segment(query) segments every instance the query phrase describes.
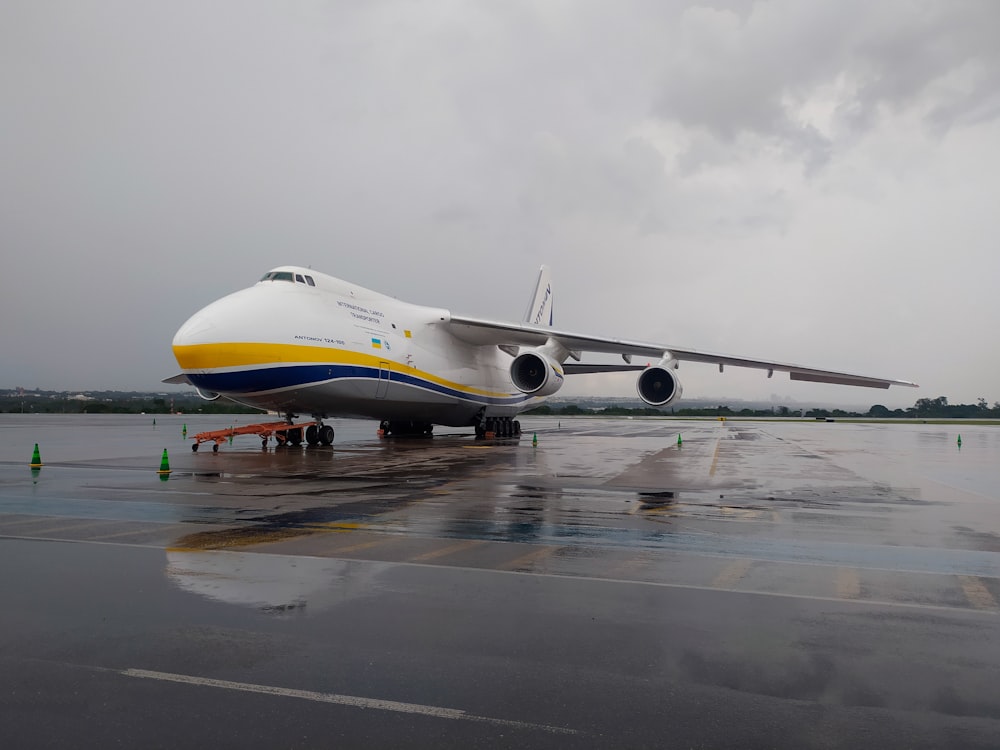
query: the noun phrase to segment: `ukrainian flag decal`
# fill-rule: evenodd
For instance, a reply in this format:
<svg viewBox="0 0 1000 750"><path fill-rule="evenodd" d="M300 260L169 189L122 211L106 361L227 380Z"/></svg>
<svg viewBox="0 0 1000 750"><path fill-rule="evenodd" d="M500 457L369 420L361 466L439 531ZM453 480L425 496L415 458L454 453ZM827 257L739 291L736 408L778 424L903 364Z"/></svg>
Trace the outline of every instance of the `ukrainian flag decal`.
<svg viewBox="0 0 1000 750"><path fill-rule="evenodd" d="M382 347L382 343L380 339L372 337L371 341L372 347L376 349L381 349Z"/></svg>

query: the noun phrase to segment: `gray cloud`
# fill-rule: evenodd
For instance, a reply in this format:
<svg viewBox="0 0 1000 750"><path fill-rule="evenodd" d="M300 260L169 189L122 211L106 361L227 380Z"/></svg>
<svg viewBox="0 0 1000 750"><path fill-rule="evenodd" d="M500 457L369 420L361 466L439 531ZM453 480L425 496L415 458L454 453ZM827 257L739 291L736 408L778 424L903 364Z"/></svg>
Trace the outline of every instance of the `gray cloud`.
<svg viewBox="0 0 1000 750"><path fill-rule="evenodd" d="M287 7L259 2L257 3L9 2L0 7L0 227L6 267L0 282L0 385L149 388L174 371L169 339L190 312L282 263L301 263L415 301L498 318L520 314L538 263L555 267L558 321L567 327L910 377L958 398L988 397L997 355L960 346L967 324L1000 317L989 280L997 276L995 211L990 202L1000 187L998 12L992 3L957 2L468 3L302 3ZM689 391L767 388L688 369ZM794 383L786 393L816 393Z"/></svg>

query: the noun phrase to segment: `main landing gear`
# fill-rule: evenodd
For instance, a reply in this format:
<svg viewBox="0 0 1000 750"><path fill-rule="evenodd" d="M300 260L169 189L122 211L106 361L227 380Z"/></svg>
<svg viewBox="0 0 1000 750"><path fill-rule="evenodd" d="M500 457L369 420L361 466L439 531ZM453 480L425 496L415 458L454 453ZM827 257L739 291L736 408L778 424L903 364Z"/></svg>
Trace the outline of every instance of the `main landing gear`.
<svg viewBox="0 0 1000 750"><path fill-rule="evenodd" d="M308 445L313 446L319 445L328 446L332 444L334 440L334 430L332 426L320 423L308 426L305 431L305 438Z"/></svg>
<svg viewBox="0 0 1000 750"><path fill-rule="evenodd" d="M431 437L433 430L433 424L426 422L407 420L384 420L380 422L379 433L380 437Z"/></svg>
<svg viewBox="0 0 1000 750"><path fill-rule="evenodd" d="M478 421L475 427L475 431L476 439L485 439L491 437L501 439L519 438L521 434L521 425L518 421L510 417L487 417Z"/></svg>
<svg viewBox="0 0 1000 750"><path fill-rule="evenodd" d="M278 447L286 446L299 447L304 439L311 448L319 445L328 446L333 444L335 432L332 426L324 424L321 416L313 415L314 422L308 423L302 427L295 427L292 422L296 415L290 413L285 416L289 425L288 429L274 434L278 442ZM262 447L266 448L267 442L266 437L262 442Z"/></svg>

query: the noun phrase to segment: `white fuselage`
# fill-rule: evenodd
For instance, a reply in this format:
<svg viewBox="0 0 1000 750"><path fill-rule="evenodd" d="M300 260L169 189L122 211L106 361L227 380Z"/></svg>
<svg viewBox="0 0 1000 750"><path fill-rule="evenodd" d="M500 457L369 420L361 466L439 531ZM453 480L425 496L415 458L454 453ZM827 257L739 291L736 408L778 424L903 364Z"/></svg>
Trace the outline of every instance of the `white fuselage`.
<svg viewBox="0 0 1000 750"><path fill-rule="evenodd" d="M287 266L276 269L255 285L222 298L196 313L179 329L173 341L174 354L188 380L204 394L218 394L240 403L288 414L306 414L318 417L359 417L389 420L411 420L452 426L469 425L484 416L512 416L542 401L515 389L508 372L513 357L494 346L481 346L460 341L441 323L450 319L447 310L409 304L308 269Z"/></svg>

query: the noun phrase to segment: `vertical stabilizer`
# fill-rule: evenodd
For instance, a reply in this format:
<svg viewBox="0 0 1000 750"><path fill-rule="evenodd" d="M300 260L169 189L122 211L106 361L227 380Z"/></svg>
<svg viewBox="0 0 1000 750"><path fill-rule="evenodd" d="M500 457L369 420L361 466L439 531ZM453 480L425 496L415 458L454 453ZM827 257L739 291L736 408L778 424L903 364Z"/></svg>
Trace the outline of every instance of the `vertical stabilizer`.
<svg viewBox="0 0 1000 750"><path fill-rule="evenodd" d="M552 291L550 271L544 264L540 269L534 292L524 317L524 322L535 325L553 326Z"/></svg>

